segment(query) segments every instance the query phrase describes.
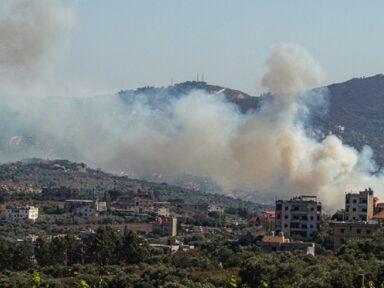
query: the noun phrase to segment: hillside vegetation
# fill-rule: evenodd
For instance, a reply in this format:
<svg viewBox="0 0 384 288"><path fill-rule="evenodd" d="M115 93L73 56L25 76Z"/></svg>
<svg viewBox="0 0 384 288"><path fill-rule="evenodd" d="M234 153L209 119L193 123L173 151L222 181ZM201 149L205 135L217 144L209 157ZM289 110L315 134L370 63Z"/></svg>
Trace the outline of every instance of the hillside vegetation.
<svg viewBox="0 0 384 288"><path fill-rule="evenodd" d="M154 192L156 197L159 201L166 201L172 199L180 199L187 203L217 203L222 204L226 207L243 207L256 212L265 207L259 204L230 197L216 194L205 193L200 191L183 188L178 186L131 179L126 176L118 176L104 172L98 169L93 169L82 163L76 163L65 160L52 160L31 159L23 161L0 165L0 180L3 185L0 192L5 193L8 187L32 187L33 190L38 191L46 187L65 187L78 190L82 197L94 197L98 196L102 197L104 192L113 189L120 190L124 192L136 189L146 190L150 190Z"/></svg>

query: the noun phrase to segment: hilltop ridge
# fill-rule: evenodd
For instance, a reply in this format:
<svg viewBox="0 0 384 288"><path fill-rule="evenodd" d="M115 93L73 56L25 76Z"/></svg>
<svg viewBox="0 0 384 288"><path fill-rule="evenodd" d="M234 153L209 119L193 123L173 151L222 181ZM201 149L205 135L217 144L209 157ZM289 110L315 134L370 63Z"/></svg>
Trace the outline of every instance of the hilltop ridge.
<svg viewBox="0 0 384 288"><path fill-rule="evenodd" d="M354 147L360 151L364 145L372 146L374 153L374 158L380 166L384 166L384 74L380 74L369 77L354 78L344 82L332 84L320 88L328 94L329 103L327 113L323 114L314 113L311 118L311 126L322 131L324 135L333 134L344 140L343 142ZM212 85L201 81L188 81L166 87L159 88L151 87L145 87L134 90L124 90L117 93L124 101L129 101L136 97L143 95L149 96L154 105L162 105L169 100L170 97L180 97L197 90L201 90L209 94L223 94L231 102L237 104L242 112L246 112L253 109L256 110L260 108L261 103L269 94L254 96L250 95L239 90L231 89L216 85Z"/></svg>

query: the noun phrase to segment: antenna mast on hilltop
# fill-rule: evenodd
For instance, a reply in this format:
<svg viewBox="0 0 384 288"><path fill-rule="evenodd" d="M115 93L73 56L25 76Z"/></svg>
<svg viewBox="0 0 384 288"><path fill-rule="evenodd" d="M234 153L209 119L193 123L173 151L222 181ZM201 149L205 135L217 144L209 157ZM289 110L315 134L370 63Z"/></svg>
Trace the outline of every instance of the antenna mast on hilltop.
<svg viewBox="0 0 384 288"><path fill-rule="evenodd" d="M204 74L202 74L202 82L204 82Z"/></svg>
<svg viewBox="0 0 384 288"><path fill-rule="evenodd" d="M199 73L197 73L197 82L199 82Z"/></svg>

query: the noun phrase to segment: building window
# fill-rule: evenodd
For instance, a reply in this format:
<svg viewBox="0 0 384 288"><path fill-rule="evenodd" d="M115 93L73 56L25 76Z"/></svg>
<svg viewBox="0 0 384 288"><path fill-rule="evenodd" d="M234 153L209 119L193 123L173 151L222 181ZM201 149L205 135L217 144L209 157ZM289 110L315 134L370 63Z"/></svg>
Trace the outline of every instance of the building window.
<svg viewBox="0 0 384 288"><path fill-rule="evenodd" d="M361 229L357 229L356 232L357 234L361 234Z"/></svg>
<svg viewBox="0 0 384 288"><path fill-rule="evenodd" d="M353 199L353 203L357 203L357 200L355 199Z"/></svg>
<svg viewBox="0 0 384 288"><path fill-rule="evenodd" d="M280 220L281 216L279 215L277 215L277 219Z"/></svg>
<svg viewBox="0 0 384 288"><path fill-rule="evenodd" d="M345 229L341 228L343 229L340 229L340 233L343 234L345 233Z"/></svg>
<svg viewBox="0 0 384 288"><path fill-rule="evenodd" d="M353 208L353 212L356 212L356 208Z"/></svg>
<svg viewBox="0 0 384 288"><path fill-rule="evenodd" d="M312 224L310 224L310 228L313 229L314 228Z"/></svg>
<svg viewBox="0 0 384 288"><path fill-rule="evenodd" d="M288 226L288 224L285 224L284 227L287 228Z"/></svg>
<svg viewBox="0 0 384 288"><path fill-rule="evenodd" d="M310 216L310 220L314 220L314 216Z"/></svg>
<svg viewBox="0 0 384 288"><path fill-rule="evenodd" d="M288 210L290 208L287 206L285 206L285 210Z"/></svg>
<svg viewBox="0 0 384 288"><path fill-rule="evenodd" d="M309 210L314 211L314 207L310 207L312 208Z"/></svg>
<svg viewBox="0 0 384 288"><path fill-rule="evenodd" d="M287 219L288 219L288 215L285 215L284 218Z"/></svg>
<svg viewBox="0 0 384 288"><path fill-rule="evenodd" d="M367 208L362 208L362 212L367 212Z"/></svg>
<svg viewBox="0 0 384 288"><path fill-rule="evenodd" d="M369 229L367 229L366 232L367 235L370 235L371 234L371 230Z"/></svg>

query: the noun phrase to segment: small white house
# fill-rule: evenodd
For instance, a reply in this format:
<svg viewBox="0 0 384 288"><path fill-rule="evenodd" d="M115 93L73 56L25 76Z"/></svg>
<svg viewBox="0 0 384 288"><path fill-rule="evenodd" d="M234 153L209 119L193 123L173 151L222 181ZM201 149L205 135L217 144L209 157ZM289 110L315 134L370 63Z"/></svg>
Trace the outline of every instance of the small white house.
<svg viewBox="0 0 384 288"><path fill-rule="evenodd" d="M216 212L220 214L224 214L224 206L222 205L215 204L211 204L209 205L208 206L208 212Z"/></svg>
<svg viewBox="0 0 384 288"><path fill-rule="evenodd" d="M104 201L96 201L95 204L97 213L98 212L102 212L107 211L107 203Z"/></svg>
<svg viewBox="0 0 384 288"><path fill-rule="evenodd" d="M17 219L30 220L34 221L38 218L39 210L37 207L31 206L27 206L23 207L12 207L6 208L5 215L6 220L10 221L19 220Z"/></svg>
<svg viewBox="0 0 384 288"><path fill-rule="evenodd" d="M170 210L169 208L161 207L162 208L157 208L156 214L159 216L169 217L170 215Z"/></svg>

